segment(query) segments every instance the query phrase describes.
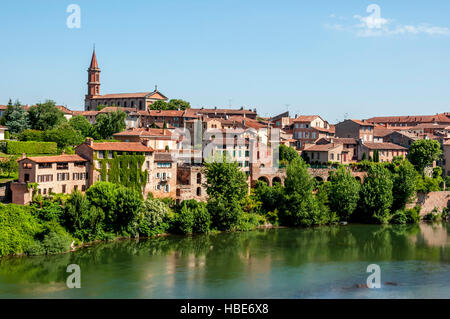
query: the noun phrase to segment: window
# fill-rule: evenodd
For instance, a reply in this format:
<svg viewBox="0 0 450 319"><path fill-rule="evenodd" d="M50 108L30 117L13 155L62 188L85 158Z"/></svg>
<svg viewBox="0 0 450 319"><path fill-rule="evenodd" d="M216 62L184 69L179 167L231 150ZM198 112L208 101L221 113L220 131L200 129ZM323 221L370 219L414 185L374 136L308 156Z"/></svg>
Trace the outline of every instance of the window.
<svg viewBox="0 0 450 319"><path fill-rule="evenodd" d="M38 175L37 179L38 183L46 182L50 182L53 181L53 175L49 174L47 175Z"/></svg>
<svg viewBox="0 0 450 319"><path fill-rule="evenodd" d="M157 165L158 168L171 168L172 164L173 163L167 162L158 162Z"/></svg>
<svg viewBox="0 0 450 319"><path fill-rule="evenodd" d="M52 163L40 163L39 165L39 169L51 168L52 167Z"/></svg>
<svg viewBox="0 0 450 319"><path fill-rule="evenodd" d="M196 194L197 196L201 196L201 187L197 187Z"/></svg>
<svg viewBox="0 0 450 319"><path fill-rule="evenodd" d="M201 184L201 173L197 173L197 184Z"/></svg>
<svg viewBox="0 0 450 319"><path fill-rule="evenodd" d="M23 163L23 168L26 169L31 169L32 168L32 164L30 163Z"/></svg>
<svg viewBox="0 0 450 319"><path fill-rule="evenodd" d="M67 170L68 168L68 164L67 162L63 162L61 163L57 163L57 170Z"/></svg>
<svg viewBox="0 0 450 319"><path fill-rule="evenodd" d="M57 181L62 181L69 180L70 178L69 173L57 173Z"/></svg>
<svg viewBox="0 0 450 319"><path fill-rule="evenodd" d="M66 193L66 185L62 185L62 193Z"/></svg>
<svg viewBox="0 0 450 319"><path fill-rule="evenodd" d="M86 190L86 186L84 185L83 186L82 184L81 189L83 192Z"/></svg>

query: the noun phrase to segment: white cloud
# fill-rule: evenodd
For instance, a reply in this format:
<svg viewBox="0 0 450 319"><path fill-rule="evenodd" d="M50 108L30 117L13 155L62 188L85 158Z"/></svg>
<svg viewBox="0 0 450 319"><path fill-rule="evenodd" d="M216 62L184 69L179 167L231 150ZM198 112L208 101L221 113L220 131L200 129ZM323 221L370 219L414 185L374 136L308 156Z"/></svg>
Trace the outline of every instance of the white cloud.
<svg viewBox="0 0 450 319"><path fill-rule="evenodd" d="M357 37L373 37L388 36L411 35L447 36L450 36L450 29L446 27L433 26L433 25L427 23L423 23L416 25L405 25L398 23L394 20L381 17L381 11L379 6L375 5L370 5L366 11L373 14L366 16L354 15L352 22L343 25L342 22L345 18L339 16L340 23L325 24L325 27L332 30L354 33ZM329 18L337 19L336 15L332 14Z"/></svg>

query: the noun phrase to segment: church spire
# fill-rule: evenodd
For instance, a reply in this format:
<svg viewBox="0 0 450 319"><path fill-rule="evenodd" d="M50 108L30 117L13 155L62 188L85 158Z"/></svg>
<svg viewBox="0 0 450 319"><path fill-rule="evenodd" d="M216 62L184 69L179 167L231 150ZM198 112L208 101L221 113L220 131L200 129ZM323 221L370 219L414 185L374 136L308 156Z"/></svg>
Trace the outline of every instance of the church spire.
<svg viewBox="0 0 450 319"><path fill-rule="evenodd" d="M99 96L100 94L100 69L99 69L95 51L95 47L94 45L90 66L88 70L88 91L86 97L86 99L90 99L95 96Z"/></svg>
<svg viewBox="0 0 450 319"><path fill-rule="evenodd" d="M95 52L95 44L94 47L93 52L91 60L90 69L98 69L98 64Z"/></svg>

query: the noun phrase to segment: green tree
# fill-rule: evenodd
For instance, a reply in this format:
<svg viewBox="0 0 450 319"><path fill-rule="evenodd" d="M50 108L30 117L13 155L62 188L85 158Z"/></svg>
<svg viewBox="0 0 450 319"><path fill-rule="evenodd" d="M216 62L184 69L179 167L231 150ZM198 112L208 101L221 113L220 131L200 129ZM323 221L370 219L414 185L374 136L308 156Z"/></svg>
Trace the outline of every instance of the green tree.
<svg viewBox="0 0 450 319"><path fill-rule="evenodd" d="M116 198L115 215L115 219L114 223L116 232L130 234L136 230L132 228L131 223L141 211L143 204L142 195L136 190L132 188L119 187L116 192L115 196Z"/></svg>
<svg viewBox="0 0 450 319"><path fill-rule="evenodd" d="M1 124L7 127L11 133L19 133L29 128L30 127L29 118L28 112L22 107L20 102L17 100L13 106L11 99L8 104L7 108L1 120Z"/></svg>
<svg viewBox="0 0 450 319"><path fill-rule="evenodd" d="M89 240L94 240L101 229L104 218L104 213L101 209L91 205L87 197L78 191L74 191L66 202L64 207L63 224L76 238L80 238L84 241Z"/></svg>
<svg viewBox="0 0 450 319"><path fill-rule="evenodd" d="M373 165L370 166L360 191L360 200L358 206L358 214L357 218L366 222L385 223L389 222L390 216L391 216L390 211L393 201L392 188L393 190L393 183L391 177L391 173L381 165Z"/></svg>
<svg viewBox="0 0 450 319"><path fill-rule="evenodd" d="M79 131L75 129L67 123L64 123L56 127L45 132L44 133L44 140L48 142L56 142L59 148L63 148L69 146L75 146L81 144L84 140L83 136Z"/></svg>
<svg viewBox="0 0 450 319"><path fill-rule="evenodd" d="M288 165L286 171L284 208L278 213L281 224L289 226L307 226L324 224L330 222L330 215L324 204L327 200L326 194L322 193L317 197L312 193L315 187L315 183L313 179L309 174L307 164L300 158L294 160Z"/></svg>
<svg viewBox="0 0 450 319"><path fill-rule="evenodd" d="M39 103L35 106L30 107L29 111L28 111L31 128L38 130L48 130L53 128L67 121L65 117L63 112L57 108L55 102L48 99L45 103Z"/></svg>
<svg viewBox="0 0 450 319"><path fill-rule="evenodd" d="M241 202L248 192L248 186L245 175L239 168L238 164L235 162L230 162L224 158L223 161L214 161L210 163L205 163L205 170L206 184L204 185L207 189L207 193L210 198L222 198L228 201L232 201Z"/></svg>
<svg viewBox="0 0 450 319"><path fill-rule="evenodd" d="M143 209L139 212L135 218L134 223L139 235L147 237L153 236L165 233L169 228L169 222L173 217L173 213L170 209L167 204L160 200L149 197L144 201Z"/></svg>
<svg viewBox="0 0 450 319"><path fill-rule="evenodd" d="M439 159L442 153L439 142L435 140L429 140L421 139L416 141L410 146L409 150L408 159L414 166L419 173L423 175L424 168L430 165L435 161Z"/></svg>
<svg viewBox="0 0 450 319"><path fill-rule="evenodd" d="M279 159L280 163L287 164L291 162L295 159L300 157L298 153L294 148L293 148L283 144L279 145Z"/></svg>
<svg viewBox="0 0 450 319"><path fill-rule="evenodd" d="M336 171L331 173L330 178L330 182L328 186L328 190L329 206L332 211L337 213L342 220L348 220L349 218L355 210L357 206L359 198L359 194L361 183L354 178L351 174L351 172L344 167L340 167Z"/></svg>
<svg viewBox="0 0 450 319"><path fill-rule="evenodd" d="M378 150L374 150L373 155L373 162L379 162L379 152Z"/></svg>
<svg viewBox="0 0 450 319"><path fill-rule="evenodd" d="M394 211L405 208L405 206L416 193L416 181L418 177L420 177L412 164L408 160L404 160L396 167L393 179L393 203L392 208Z"/></svg>
<svg viewBox="0 0 450 319"><path fill-rule="evenodd" d="M117 196L117 189L121 186L108 182L96 182L95 184L88 188L86 192L86 196L90 203L103 211L105 215L105 224L110 232L114 223L116 218L115 213Z"/></svg>
<svg viewBox="0 0 450 319"><path fill-rule="evenodd" d="M208 210L211 214L213 226L220 230L228 230L233 229L237 225L239 218L243 213L242 203L248 192L248 186L246 182L246 178L244 173L240 171L237 163L227 161L224 156L223 161L213 161L205 164L206 169L205 173L206 179L205 187L209 196L208 203Z"/></svg>
<svg viewBox="0 0 450 319"><path fill-rule="evenodd" d="M125 121L126 117L126 113L120 110L113 112L109 112L105 114L100 114L96 117L96 121L93 128L94 136L97 139L111 139L113 136L113 134L123 131L125 129L126 125Z"/></svg>
<svg viewBox="0 0 450 319"><path fill-rule="evenodd" d="M93 128L89 121L83 116L81 115L76 115L78 116L73 116L69 121L70 126L71 126L76 130L80 131L80 132L83 136L84 137L89 137L91 133Z"/></svg>
<svg viewBox="0 0 450 319"><path fill-rule="evenodd" d="M275 185L271 187L266 184L266 183L261 181L257 181L252 195L256 201L262 202L262 208L263 213L267 213L272 212L276 210L280 210L280 208L283 204L284 200L284 188L279 183L275 183Z"/></svg>
<svg viewBox="0 0 450 319"><path fill-rule="evenodd" d="M8 179L10 177L12 173L18 172L18 166L17 157L15 156L10 156L8 157L4 157L0 159L0 170L3 175L7 175Z"/></svg>
<svg viewBox="0 0 450 319"><path fill-rule="evenodd" d="M150 109L153 110L167 110L168 108L168 103L164 101L160 100L154 102L150 105Z"/></svg>
<svg viewBox="0 0 450 319"><path fill-rule="evenodd" d="M185 110L191 108L190 103L181 99L172 99L167 102L160 100L156 101L150 105L150 109L155 110Z"/></svg>
<svg viewBox="0 0 450 319"><path fill-rule="evenodd" d="M44 131L31 129L25 129L18 135L18 139L21 141L36 141L40 142L44 141Z"/></svg>
<svg viewBox="0 0 450 319"><path fill-rule="evenodd" d="M194 222L194 213L192 209L190 208L184 203L181 208L180 211L175 214L175 218L174 223L175 231L185 234L191 233L193 232Z"/></svg>
<svg viewBox="0 0 450 319"><path fill-rule="evenodd" d="M190 103L181 99L170 99L167 106L169 110L184 110L189 109L191 108Z"/></svg>

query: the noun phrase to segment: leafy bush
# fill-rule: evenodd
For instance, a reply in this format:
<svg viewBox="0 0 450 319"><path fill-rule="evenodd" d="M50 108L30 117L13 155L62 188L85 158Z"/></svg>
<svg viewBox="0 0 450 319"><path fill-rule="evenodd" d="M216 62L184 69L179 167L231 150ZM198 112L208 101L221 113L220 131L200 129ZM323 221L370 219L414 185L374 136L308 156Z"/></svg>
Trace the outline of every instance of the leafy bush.
<svg viewBox="0 0 450 319"><path fill-rule="evenodd" d="M185 206L192 211L193 218L192 229L192 233L199 234L209 233L211 226L211 216L206 207L206 203L198 202L193 199L189 199L191 200L186 200L182 202L181 207L179 211Z"/></svg>
<svg viewBox="0 0 450 319"><path fill-rule="evenodd" d="M147 198L143 205L143 209L136 215L133 222L139 234L139 235L149 237L154 236L160 234L166 233L169 228L169 222L174 216L168 206L159 199Z"/></svg>
<svg viewBox="0 0 450 319"><path fill-rule="evenodd" d="M211 216L206 207L206 203L199 203L197 207L194 211L194 220L193 229L192 229L194 233L207 233L210 231L211 223Z"/></svg>
<svg viewBox="0 0 450 319"><path fill-rule="evenodd" d="M390 223L395 224L406 224L408 220L407 216L406 215L404 210L397 210L392 216Z"/></svg>
<svg viewBox="0 0 450 319"><path fill-rule="evenodd" d="M183 205L180 211L175 214L174 226L174 230L181 233L186 234L191 233L193 232L194 220L194 214L192 209L188 208L186 204L184 205Z"/></svg>
<svg viewBox="0 0 450 319"><path fill-rule="evenodd" d="M59 233L52 231L43 238L42 244L43 248L47 255L48 254L56 254L66 252L70 250L70 246L72 241L71 236L67 234Z"/></svg>
<svg viewBox="0 0 450 319"><path fill-rule="evenodd" d="M239 216L239 220L236 229L242 231L248 231L256 229L259 226L264 225L266 222L265 217L258 214L252 213L244 213Z"/></svg>
<svg viewBox="0 0 450 319"><path fill-rule="evenodd" d="M6 154L21 154L25 153L30 154L57 154L57 144L53 142L46 142L24 141L14 141L10 140L6 142Z"/></svg>
<svg viewBox="0 0 450 319"><path fill-rule="evenodd" d="M392 192L393 188L393 184L389 170L380 165L372 165L369 169L360 191L360 199L358 205L358 209L355 218L360 221L378 223L388 223L392 215L390 209L393 202L393 196Z"/></svg>
<svg viewBox="0 0 450 319"><path fill-rule="evenodd" d="M12 204L0 204L0 256L25 253L30 246L34 244L34 236L41 231L42 227L37 218L32 213L33 208Z"/></svg>
<svg viewBox="0 0 450 319"><path fill-rule="evenodd" d="M25 129L27 130L23 130L18 136L18 139L21 141L36 141L40 142L44 141L44 131L31 129Z"/></svg>

